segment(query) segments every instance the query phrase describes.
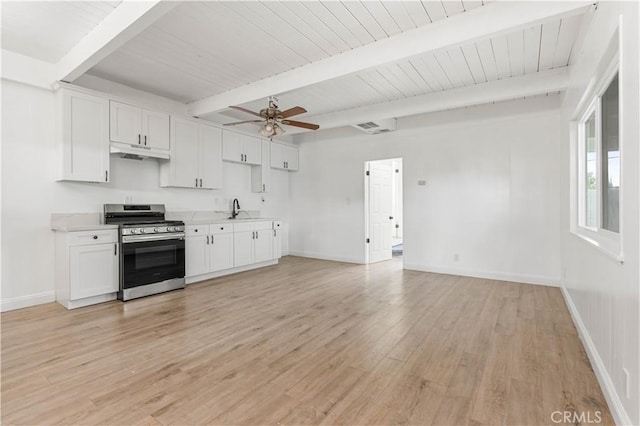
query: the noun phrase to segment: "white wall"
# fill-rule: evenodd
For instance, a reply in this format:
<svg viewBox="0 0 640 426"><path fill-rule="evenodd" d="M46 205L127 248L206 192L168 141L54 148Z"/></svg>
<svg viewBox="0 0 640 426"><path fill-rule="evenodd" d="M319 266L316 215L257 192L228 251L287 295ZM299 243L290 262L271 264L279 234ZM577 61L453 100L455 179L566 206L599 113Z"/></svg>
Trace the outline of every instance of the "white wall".
<svg viewBox="0 0 640 426"><path fill-rule="evenodd" d="M54 142L54 104L52 92L8 81L2 79L2 242L2 276L1 291L2 307L7 308L52 300L54 287L54 235L50 228L51 213L73 213L101 212L103 203L125 203L125 196L131 196L134 203L164 203L169 211L186 210L208 211L229 209L230 199L239 198L242 208L248 210L260 210L263 216L279 217L287 224L289 208L289 172L273 170L271 175L273 191L267 194L251 194L250 166L224 162L224 190L205 190L159 187L159 163L154 160L139 161L123 159L117 156L111 156L111 183L97 184L53 181L56 162ZM150 97L142 98L132 91L132 98L153 105L155 100ZM283 240L283 252L288 252L287 236ZM171 110L170 100L161 105Z"/></svg>
<svg viewBox="0 0 640 426"><path fill-rule="evenodd" d="M639 307L640 265L640 230L638 222L640 184L639 167L639 82L638 23L639 15L637 2L600 2L586 33L582 49L574 55L574 71L564 107L564 124L562 158L562 230L565 297L570 307L595 371L618 424L640 424L640 351L640 311ZM624 264L619 263L590 244L570 233L570 181L576 177L571 175L569 122L589 82L596 74L595 69L617 27L621 14L623 19L622 34L623 39L622 60L622 103L621 110L623 126L622 197L621 215L623 222L623 242ZM630 396L626 395L624 368L630 373Z"/></svg>
<svg viewBox="0 0 640 426"><path fill-rule="evenodd" d="M389 158L402 157L404 172L404 260L406 268L558 285L560 277L560 206L558 182L560 175L559 151L562 123L558 116L559 102L536 98L531 100L512 102L430 115L422 120L424 124L442 123L435 126L419 127L373 136L356 132L326 132L301 138L301 171L291 178L291 221L290 253L299 255L355 262L364 262L364 184L363 165L365 161ZM406 125L420 125L416 118L399 121L399 129ZM426 180L427 186L417 186L417 180Z"/></svg>

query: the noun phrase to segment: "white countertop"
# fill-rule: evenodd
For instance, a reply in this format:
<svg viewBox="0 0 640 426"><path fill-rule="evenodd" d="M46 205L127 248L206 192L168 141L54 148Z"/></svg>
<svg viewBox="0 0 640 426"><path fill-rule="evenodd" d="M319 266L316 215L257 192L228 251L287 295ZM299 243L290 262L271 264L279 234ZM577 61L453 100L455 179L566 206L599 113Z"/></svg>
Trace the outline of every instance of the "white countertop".
<svg viewBox="0 0 640 426"><path fill-rule="evenodd" d="M55 231L62 232L88 231L114 230L118 230L118 225L100 224L86 224L82 225L60 224L52 224L51 229Z"/></svg>
<svg viewBox="0 0 640 426"><path fill-rule="evenodd" d="M229 219L198 219L184 220L186 226L195 225L217 224L228 223L243 223L266 222L277 221L280 219L274 218L251 218Z"/></svg>

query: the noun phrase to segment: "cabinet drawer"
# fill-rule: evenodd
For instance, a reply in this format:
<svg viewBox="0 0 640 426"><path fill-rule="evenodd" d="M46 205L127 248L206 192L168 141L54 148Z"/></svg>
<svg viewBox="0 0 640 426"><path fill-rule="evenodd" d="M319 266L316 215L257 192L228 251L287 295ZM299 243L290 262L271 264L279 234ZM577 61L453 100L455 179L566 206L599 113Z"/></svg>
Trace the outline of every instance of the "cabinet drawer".
<svg viewBox="0 0 640 426"><path fill-rule="evenodd" d="M69 233L69 245L73 246L80 245L112 243L117 243L118 241L117 230L95 230L93 231L81 231Z"/></svg>
<svg viewBox="0 0 640 426"><path fill-rule="evenodd" d="M233 233L234 231L234 224L222 223L224 224L211 224L210 227L210 234L218 234Z"/></svg>
<svg viewBox="0 0 640 426"><path fill-rule="evenodd" d="M191 236L208 235L209 233L209 225L190 225L185 227L185 234L187 237Z"/></svg>
<svg viewBox="0 0 640 426"><path fill-rule="evenodd" d="M255 222L254 225L254 230L258 231L263 230L268 230L273 229L273 222L269 221L264 221L266 222Z"/></svg>

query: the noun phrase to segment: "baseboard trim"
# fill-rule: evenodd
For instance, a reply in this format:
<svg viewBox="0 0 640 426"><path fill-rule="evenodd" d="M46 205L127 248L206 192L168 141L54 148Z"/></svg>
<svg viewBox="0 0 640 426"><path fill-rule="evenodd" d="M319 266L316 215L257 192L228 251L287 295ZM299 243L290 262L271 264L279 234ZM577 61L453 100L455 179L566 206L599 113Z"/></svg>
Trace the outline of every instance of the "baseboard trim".
<svg viewBox="0 0 640 426"><path fill-rule="evenodd" d="M591 337L576 307L570 294L563 284L560 288L564 299L577 330L580 338L585 348L595 374L617 425L633 425L624 407L620 398Z"/></svg>
<svg viewBox="0 0 640 426"><path fill-rule="evenodd" d="M464 276L488 279L546 286L559 287L560 277L553 277L524 274L517 274L493 271L486 271L466 269L414 264L404 262L404 269L443 274Z"/></svg>
<svg viewBox="0 0 640 426"><path fill-rule="evenodd" d="M4 312L23 308L47 303L54 302L55 300L55 291L48 291L40 293L3 300L0 303L0 312Z"/></svg>
<svg viewBox="0 0 640 426"><path fill-rule="evenodd" d="M359 258L338 256L330 255L321 253L301 251L289 250L288 255L300 257L310 258L347 263L364 264L364 260Z"/></svg>
<svg viewBox="0 0 640 426"><path fill-rule="evenodd" d="M185 277L185 281L187 285L220 277L246 271L257 269L264 267L278 264L280 258L276 259L258 263L223 270L205 274L194 276Z"/></svg>

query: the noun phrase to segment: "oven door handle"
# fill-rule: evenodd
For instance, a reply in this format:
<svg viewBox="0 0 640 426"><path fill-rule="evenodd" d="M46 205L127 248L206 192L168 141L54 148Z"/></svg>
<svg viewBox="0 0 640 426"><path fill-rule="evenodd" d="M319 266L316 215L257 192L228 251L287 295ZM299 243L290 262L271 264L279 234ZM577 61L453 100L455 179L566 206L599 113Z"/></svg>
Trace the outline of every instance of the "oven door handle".
<svg viewBox="0 0 640 426"><path fill-rule="evenodd" d="M122 243L130 243L150 241L176 240L184 240L185 236L184 233L174 233L170 234L156 235L158 234L150 235L138 235L122 236Z"/></svg>

